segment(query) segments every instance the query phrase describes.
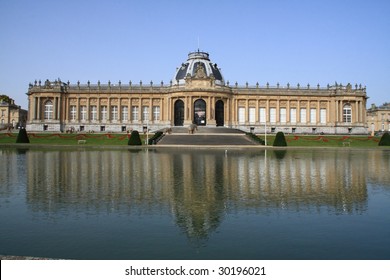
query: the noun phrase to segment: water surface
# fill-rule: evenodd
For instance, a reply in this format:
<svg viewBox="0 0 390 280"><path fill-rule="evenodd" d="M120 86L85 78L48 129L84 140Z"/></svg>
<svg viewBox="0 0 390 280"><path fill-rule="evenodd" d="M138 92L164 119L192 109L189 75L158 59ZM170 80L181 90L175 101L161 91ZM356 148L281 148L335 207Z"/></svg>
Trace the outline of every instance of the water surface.
<svg viewBox="0 0 390 280"><path fill-rule="evenodd" d="M390 259L390 150L359 150L345 149L268 151L252 149L234 150L180 149L130 150L93 150L86 148L72 148L51 150L3 148L0 153L0 255L22 255L77 259Z"/></svg>

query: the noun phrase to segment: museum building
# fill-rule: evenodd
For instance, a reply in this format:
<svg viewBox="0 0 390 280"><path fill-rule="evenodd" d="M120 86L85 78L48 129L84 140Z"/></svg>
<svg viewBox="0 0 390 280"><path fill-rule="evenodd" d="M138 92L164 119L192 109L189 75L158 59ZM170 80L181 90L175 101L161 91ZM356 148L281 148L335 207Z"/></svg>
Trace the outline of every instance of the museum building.
<svg viewBox="0 0 390 280"><path fill-rule="evenodd" d="M47 131L124 132L129 130L152 131L177 126L187 126L194 122L200 126L216 127L221 126L259 133L269 132L345 134L367 134L366 107L367 96L365 87L339 84L329 85L325 87L307 85L303 86L279 85L246 85L231 84L223 78L220 68L210 60L209 54L198 50L189 54L187 60L178 67L172 80L169 84L149 82L136 84L120 82L116 83L98 84L65 83L60 80L40 82L36 81L30 85L27 93L29 101L27 131Z"/></svg>

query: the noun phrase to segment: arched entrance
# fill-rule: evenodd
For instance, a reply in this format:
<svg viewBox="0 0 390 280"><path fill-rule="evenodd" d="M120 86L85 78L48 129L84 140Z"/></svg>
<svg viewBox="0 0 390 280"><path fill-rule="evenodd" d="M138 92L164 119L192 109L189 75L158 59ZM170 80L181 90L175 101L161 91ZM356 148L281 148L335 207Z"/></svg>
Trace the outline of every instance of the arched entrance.
<svg viewBox="0 0 390 280"><path fill-rule="evenodd" d="M184 122L184 102L181 100L177 100L174 105L174 125L177 126L183 126Z"/></svg>
<svg viewBox="0 0 390 280"><path fill-rule="evenodd" d="M224 104L222 100L218 100L215 105L215 112L216 126L224 126Z"/></svg>
<svg viewBox="0 0 390 280"><path fill-rule="evenodd" d="M203 99L199 99L194 102L194 123L201 126L205 126L206 124L206 103Z"/></svg>

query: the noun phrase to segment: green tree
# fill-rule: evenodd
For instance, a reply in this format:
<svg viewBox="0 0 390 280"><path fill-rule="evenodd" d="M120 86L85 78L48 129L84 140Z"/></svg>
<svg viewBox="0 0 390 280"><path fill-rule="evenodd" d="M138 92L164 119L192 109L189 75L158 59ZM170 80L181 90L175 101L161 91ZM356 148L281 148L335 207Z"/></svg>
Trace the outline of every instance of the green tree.
<svg viewBox="0 0 390 280"><path fill-rule="evenodd" d="M27 133L25 128L20 128L16 141L16 143L30 143Z"/></svg>
<svg viewBox="0 0 390 280"><path fill-rule="evenodd" d="M278 132L276 135L273 145L274 146L287 146L287 143L283 132Z"/></svg>
<svg viewBox="0 0 390 280"><path fill-rule="evenodd" d="M130 139L128 141L128 145L142 145L141 139L138 131L137 130L133 130L131 134Z"/></svg>
<svg viewBox="0 0 390 280"><path fill-rule="evenodd" d="M390 146L390 134L387 132L383 134L378 144L378 146Z"/></svg>

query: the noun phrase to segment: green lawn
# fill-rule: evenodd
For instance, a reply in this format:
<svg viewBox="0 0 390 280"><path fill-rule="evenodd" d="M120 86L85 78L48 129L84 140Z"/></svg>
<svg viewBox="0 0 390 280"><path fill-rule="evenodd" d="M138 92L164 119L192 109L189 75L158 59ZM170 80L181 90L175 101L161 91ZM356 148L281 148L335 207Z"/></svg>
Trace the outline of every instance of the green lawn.
<svg viewBox="0 0 390 280"><path fill-rule="evenodd" d="M75 134L53 133L28 133L29 139L31 144L37 144L60 145L127 145L128 141L127 134L113 134L109 133L105 134ZM16 143L17 133L0 133L0 143ZM85 140L85 144L79 144L79 140ZM140 135L143 142L146 136ZM149 135L150 137L153 135Z"/></svg>
<svg viewBox="0 0 390 280"><path fill-rule="evenodd" d="M378 143L381 137L375 137L363 135L360 136L350 135L291 135L286 135L287 146L302 147L306 146L337 147L361 147L363 148L378 147ZM275 137L274 135L267 135L267 145L272 145ZM257 135L261 138L264 139L264 135Z"/></svg>
<svg viewBox="0 0 390 280"><path fill-rule="evenodd" d="M98 133L94 134L84 134L80 133L76 134L54 133L28 133L30 142L31 144L64 145L127 145L128 140L126 134L107 133L103 134ZM324 135L286 135L287 145L297 147L313 146L328 147L360 147L365 148L378 147L378 143L381 137L373 137L364 135L360 136ZM16 142L17 133L0 133L0 144L8 144ZM275 135L267 135L267 145L272 147ZM140 134L142 143L145 143L146 135ZM78 140L86 140L86 144L78 144ZM264 135L257 135L261 138L264 139ZM149 134L149 138L153 136L153 134Z"/></svg>

